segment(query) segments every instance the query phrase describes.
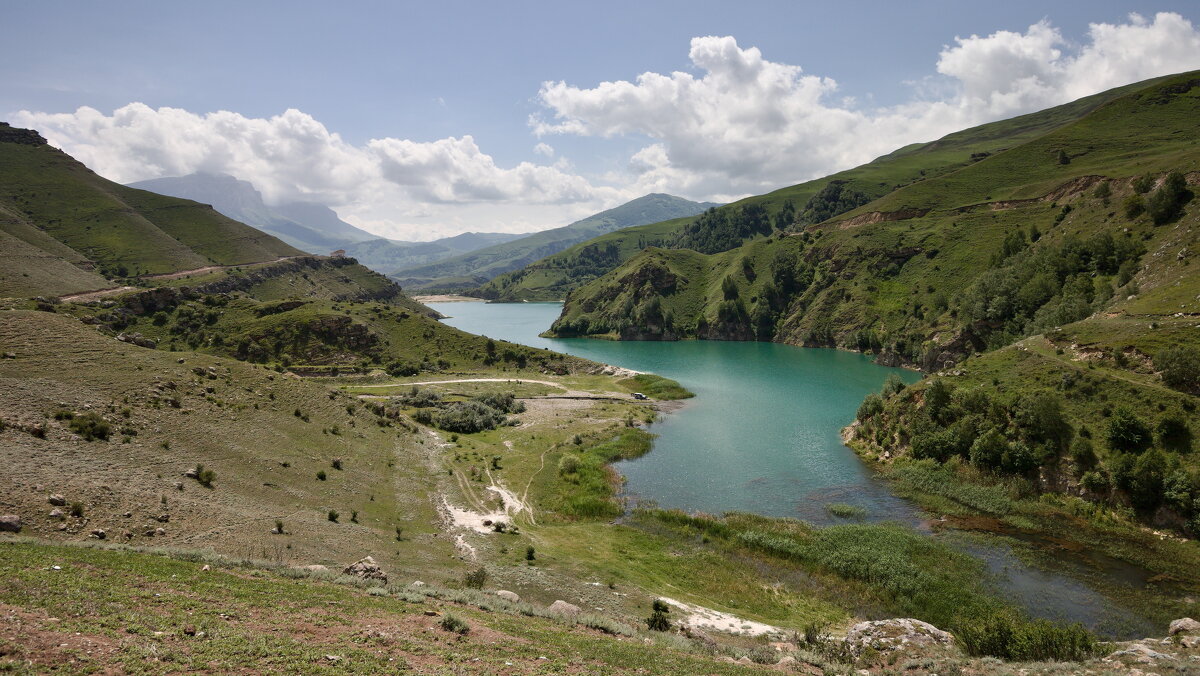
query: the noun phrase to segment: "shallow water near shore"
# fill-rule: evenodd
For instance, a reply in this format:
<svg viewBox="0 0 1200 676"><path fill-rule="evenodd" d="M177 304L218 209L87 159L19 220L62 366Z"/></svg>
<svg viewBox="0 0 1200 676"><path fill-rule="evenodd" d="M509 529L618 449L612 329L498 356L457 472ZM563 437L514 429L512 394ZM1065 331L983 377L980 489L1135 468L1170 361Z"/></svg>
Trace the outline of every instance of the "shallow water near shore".
<svg viewBox="0 0 1200 676"><path fill-rule="evenodd" d="M586 339L549 339L538 336L560 315L561 303L486 304L461 302L428 304L448 317L443 322L462 330L673 378L698 396L651 426L657 436L652 453L615 466L627 478L625 493L632 500L653 500L660 507L715 513L745 511L773 517L793 517L821 525L850 522L830 514L826 506L839 502L866 509L865 521L897 521L927 531L925 516L911 503L893 494L841 441L840 429L851 422L864 395L878 390L891 373L914 383L921 375L907 370L879 366L863 355L830 349L799 348L771 343L709 341L627 342ZM1087 583L1096 570L1089 552L1056 552L1054 567L1032 567L1017 557L1005 538L981 534L970 538L946 536L952 544L983 560L999 593L1038 617L1080 622L1116 639L1154 634L1155 626L1114 603ZM1144 584L1144 572L1124 564L1116 584Z"/></svg>

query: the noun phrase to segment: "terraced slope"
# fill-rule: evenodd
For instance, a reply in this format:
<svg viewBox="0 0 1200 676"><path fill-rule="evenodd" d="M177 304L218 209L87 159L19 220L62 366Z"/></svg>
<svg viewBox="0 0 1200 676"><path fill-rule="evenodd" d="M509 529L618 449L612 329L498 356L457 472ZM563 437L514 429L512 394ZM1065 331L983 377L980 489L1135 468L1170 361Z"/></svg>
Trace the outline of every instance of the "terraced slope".
<svg viewBox="0 0 1200 676"><path fill-rule="evenodd" d="M732 248L748 239L766 239L773 230L803 228L845 212L911 184L919 184L970 165L1034 139L1082 117L1115 98L1148 85L1162 78L1104 92L1050 109L953 133L933 142L906 146L859 167L719 207L718 211L729 221L736 221L743 211L759 212L769 226L742 232L712 232L731 229L718 223L699 230L703 237L687 236L688 226L695 227L696 218L684 218L620 230L577 245L487 283L475 293L481 297L502 300L555 300L614 269L648 246L668 248L697 248L698 238L721 243L717 248L700 249L710 253Z"/></svg>

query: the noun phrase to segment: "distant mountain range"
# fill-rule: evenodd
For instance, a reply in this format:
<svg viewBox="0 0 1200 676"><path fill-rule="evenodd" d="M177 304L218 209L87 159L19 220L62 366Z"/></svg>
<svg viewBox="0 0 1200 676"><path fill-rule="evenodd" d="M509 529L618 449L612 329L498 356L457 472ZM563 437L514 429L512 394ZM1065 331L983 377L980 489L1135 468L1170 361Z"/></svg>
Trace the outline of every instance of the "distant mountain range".
<svg viewBox="0 0 1200 676"><path fill-rule="evenodd" d="M403 267L389 273L404 286L411 289L464 290L476 288L494 278L593 238L623 228L696 215L718 205L714 203L700 203L669 195L653 193L562 227L536 233L429 264Z"/></svg>
<svg viewBox="0 0 1200 676"><path fill-rule="evenodd" d="M406 266L422 265L522 237L523 234L499 233L467 233L428 242L391 241L360 229L344 221L330 207L314 202L292 202L269 206L263 201L261 193L250 183L225 174L200 172L178 177L167 177L131 183L131 187L208 204L221 214L255 227L307 252L322 255L341 249L364 265L382 273Z"/></svg>

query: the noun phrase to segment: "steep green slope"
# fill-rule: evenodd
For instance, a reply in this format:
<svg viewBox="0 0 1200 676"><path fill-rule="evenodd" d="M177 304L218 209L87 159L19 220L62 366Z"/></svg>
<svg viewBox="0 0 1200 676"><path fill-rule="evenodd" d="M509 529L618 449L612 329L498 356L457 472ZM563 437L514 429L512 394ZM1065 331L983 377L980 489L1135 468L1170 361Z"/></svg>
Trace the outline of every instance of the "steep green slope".
<svg viewBox="0 0 1200 676"><path fill-rule="evenodd" d="M930 143L909 145L854 169L735 202L717 209L725 218L697 228L697 219L687 218L621 230L578 245L485 284L475 293L481 297L499 300L548 300L565 298L569 292L611 270L646 247L691 248L711 253L730 248L749 238L764 238L770 235L770 227L740 232L734 225L748 208L757 212L776 229L792 230L820 222L905 186L953 172L1066 125L1118 97L1163 78L1107 91L1050 109L957 132Z"/></svg>
<svg viewBox="0 0 1200 676"><path fill-rule="evenodd" d="M714 205L697 203L664 194L650 194L563 227L540 232L506 243L486 248L429 265L399 269L391 274L407 288L461 290L475 287L499 275L519 268L541 258L554 254L572 245L621 228L694 215Z"/></svg>
<svg viewBox="0 0 1200 676"><path fill-rule="evenodd" d="M268 261L301 253L277 239L228 218L200 204L128 188L102 178L62 152L49 146L37 133L4 126L0 128L0 204L5 214L5 231L62 262L89 270L93 269L107 277L174 272L211 265L233 265ZM95 277L65 275L53 286L55 292L82 291L97 288ZM41 261L36 257L12 261L21 267L6 269L7 274L30 274ZM0 288L0 295L14 295L15 288Z"/></svg>

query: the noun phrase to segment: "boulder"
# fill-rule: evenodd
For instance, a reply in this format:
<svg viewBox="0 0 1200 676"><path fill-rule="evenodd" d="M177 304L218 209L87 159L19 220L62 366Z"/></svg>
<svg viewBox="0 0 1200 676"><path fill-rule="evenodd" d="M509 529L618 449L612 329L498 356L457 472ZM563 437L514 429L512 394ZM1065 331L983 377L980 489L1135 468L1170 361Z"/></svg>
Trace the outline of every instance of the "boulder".
<svg viewBox="0 0 1200 676"><path fill-rule="evenodd" d="M1125 648L1114 652L1108 655L1104 660L1120 660L1123 658L1129 661L1142 664L1150 664L1156 661L1174 659L1173 656L1157 651L1142 643L1134 643L1129 645Z"/></svg>
<svg viewBox="0 0 1200 676"><path fill-rule="evenodd" d="M157 537L165 536L166 532L164 528L160 527L154 529L154 535Z"/></svg>
<svg viewBox="0 0 1200 676"><path fill-rule="evenodd" d="M66 499L62 495L56 494L52 494L48 496L48 503L54 506L66 506Z"/></svg>
<svg viewBox="0 0 1200 676"><path fill-rule="evenodd" d="M51 510L49 514L50 518L57 519L63 519L66 517L66 513L61 509L56 508Z"/></svg>
<svg viewBox="0 0 1200 676"><path fill-rule="evenodd" d="M342 570L344 574L355 576L365 580L378 580L386 584L388 579L384 572L371 556L367 556Z"/></svg>
<svg viewBox="0 0 1200 676"><path fill-rule="evenodd" d="M581 614L582 610L579 606L561 600L557 600L549 606L548 610L553 613L557 613L561 615L568 615L568 616Z"/></svg>
<svg viewBox="0 0 1200 676"><path fill-rule="evenodd" d="M97 528L90 531L90 537L96 538L102 540L106 538L106 533L103 529Z"/></svg>
<svg viewBox="0 0 1200 676"><path fill-rule="evenodd" d="M318 564L309 564L311 565L302 566L301 569L306 570L310 572L325 572L329 570L326 566Z"/></svg>
<svg viewBox="0 0 1200 676"><path fill-rule="evenodd" d="M21 520L18 515L0 515L0 532L10 532L17 533L21 531L22 527Z"/></svg>
<svg viewBox="0 0 1200 676"><path fill-rule="evenodd" d="M873 648L880 652L888 652L913 648L928 648L954 645L954 638L951 634L923 621L910 618L895 618L884 620L860 622L852 627L847 634L845 642L850 651L857 656L868 648Z"/></svg>
<svg viewBox="0 0 1200 676"><path fill-rule="evenodd" d="M499 590L495 592L496 596L511 602L515 603L520 602L520 596L512 591L506 590Z"/></svg>
<svg viewBox="0 0 1200 676"><path fill-rule="evenodd" d="M1200 622L1188 617L1173 620L1169 626L1169 635L1174 636L1178 634L1193 635L1200 634Z"/></svg>

